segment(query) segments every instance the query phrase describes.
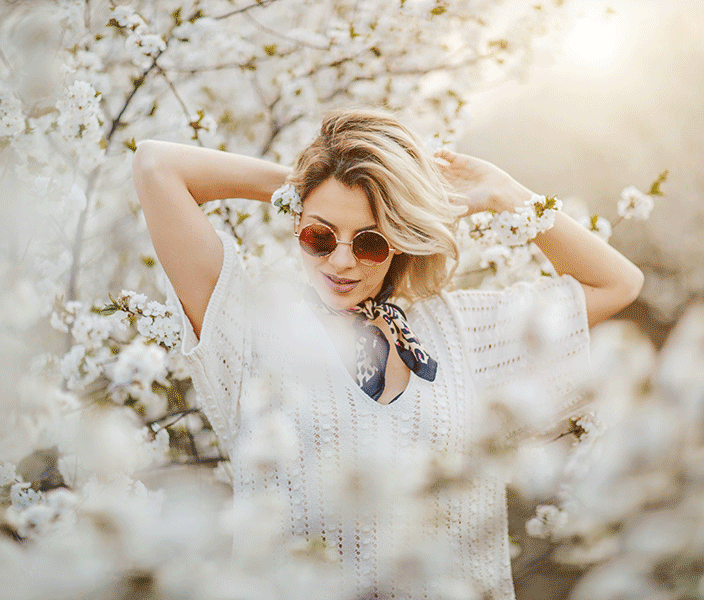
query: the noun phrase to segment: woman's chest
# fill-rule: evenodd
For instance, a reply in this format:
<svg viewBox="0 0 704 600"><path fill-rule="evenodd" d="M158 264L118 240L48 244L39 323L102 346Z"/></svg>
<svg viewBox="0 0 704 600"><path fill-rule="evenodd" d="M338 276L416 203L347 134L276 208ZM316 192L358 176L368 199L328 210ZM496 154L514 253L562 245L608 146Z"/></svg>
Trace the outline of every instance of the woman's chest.
<svg viewBox="0 0 704 600"><path fill-rule="evenodd" d="M394 403L386 405L375 402L352 385L341 385L334 372L328 380L324 377L312 386L297 376L288 378L284 386L259 383L257 392L243 400L235 453L249 455L247 448L268 448L267 453L281 447L281 456L310 472L322 474L328 471L363 469L380 457L392 465L405 464L405 459L418 454L466 455L470 448L472 413L464 398L441 389L412 375L406 390ZM266 398L261 392L266 389Z"/></svg>
<svg viewBox="0 0 704 600"><path fill-rule="evenodd" d="M431 445L438 451L466 445L473 419L474 391L466 369L461 368L461 354L445 358L439 346L447 340L438 340L436 335L422 327L418 328L429 351L440 358L434 381L426 381L409 372L394 352L387 365L387 386L392 398L402 394L391 404L376 401L364 393L345 364L328 331L320 322L301 310L254 342L252 356L253 368L248 371L253 374L248 388L257 391L250 397L245 388L241 402L242 417L240 433L248 428L254 429L259 416L268 411L281 411L291 425L301 445L322 449L371 447ZM266 397L263 402L261 390L266 390Z"/></svg>

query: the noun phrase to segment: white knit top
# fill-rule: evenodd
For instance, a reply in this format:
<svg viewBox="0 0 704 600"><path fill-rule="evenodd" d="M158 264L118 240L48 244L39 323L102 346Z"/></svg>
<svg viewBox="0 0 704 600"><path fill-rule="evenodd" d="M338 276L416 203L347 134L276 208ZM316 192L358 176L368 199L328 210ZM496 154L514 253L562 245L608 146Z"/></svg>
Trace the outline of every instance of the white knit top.
<svg viewBox="0 0 704 600"><path fill-rule="evenodd" d="M184 353L200 403L232 462L235 511L241 511L254 500L272 508L270 522L276 533L276 548L262 554L275 565L276 554L317 565L318 582L308 597L426 599L479 597L506 600L514 598L510 568L504 475L471 458L479 456L472 442L486 433L486 422L480 418L488 400L510 392L512 383L526 379L542 387L553 417L564 416L579 399L570 393L579 372L589 365L589 334L582 286L571 275L519 283L501 291L457 290L414 303L406 313L412 330L439 365L434 383L411 374L406 390L393 404L381 405L362 392L346 369L324 326L309 306L291 288L264 281L253 282L243 267L236 242L223 233L224 263L206 312L199 341L182 309ZM548 297L556 300L548 314L559 325L550 338L551 361L533 361L529 350L536 337L520 335L528 309L544 305ZM272 567L271 586L293 586L305 568ZM251 560L253 539L237 540L232 548L235 561ZM469 472L471 484L457 483Z"/></svg>

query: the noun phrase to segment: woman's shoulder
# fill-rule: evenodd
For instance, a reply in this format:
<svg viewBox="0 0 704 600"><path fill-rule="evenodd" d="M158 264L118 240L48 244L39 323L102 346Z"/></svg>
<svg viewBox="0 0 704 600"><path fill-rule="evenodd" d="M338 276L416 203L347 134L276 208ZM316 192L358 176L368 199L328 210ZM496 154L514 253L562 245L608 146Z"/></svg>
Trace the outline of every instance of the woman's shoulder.
<svg viewBox="0 0 704 600"><path fill-rule="evenodd" d="M418 299L411 303L407 310L409 318L433 318L437 320L444 320L455 318L466 325L495 320L499 314L507 312L519 314L532 305L555 299L562 299L562 305L570 298L577 295L574 289L576 282L572 277L564 275L560 277L543 277L533 280L521 280L500 288L446 288L431 296Z"/></svg>
<svg viewBox="0 0 704 600"><path fill-rule="evenodd" d="M443 289L432 295L416 299L407 305L404 309L410 322L417 322L437 323L441 326L447 327L456 321L459 323L457 310L459 306L455 295L452 291Z"/></svg>

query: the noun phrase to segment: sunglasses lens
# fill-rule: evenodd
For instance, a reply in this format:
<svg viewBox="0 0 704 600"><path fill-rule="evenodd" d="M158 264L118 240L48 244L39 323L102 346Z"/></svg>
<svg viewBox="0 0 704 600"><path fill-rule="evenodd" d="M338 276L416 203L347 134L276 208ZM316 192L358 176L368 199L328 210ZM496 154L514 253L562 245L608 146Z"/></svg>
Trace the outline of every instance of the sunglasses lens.
<svg viewBox="0 0 704 600"><path fill-rule="evenodd" d="M363 263L370 264L380 264L388 259L390 248L385 238L378 233L371 231L366 231L358 234L353 241L353 251L358 260Z"/></svg>
<svg viewBox="0 0 704 600"><path fill-rule="evenodd" d="M304 251L313 256L325 256L333 252L337 244L333 231L324 225L316 224L312 224L304 227L299 236L299 242Z"/></svg>

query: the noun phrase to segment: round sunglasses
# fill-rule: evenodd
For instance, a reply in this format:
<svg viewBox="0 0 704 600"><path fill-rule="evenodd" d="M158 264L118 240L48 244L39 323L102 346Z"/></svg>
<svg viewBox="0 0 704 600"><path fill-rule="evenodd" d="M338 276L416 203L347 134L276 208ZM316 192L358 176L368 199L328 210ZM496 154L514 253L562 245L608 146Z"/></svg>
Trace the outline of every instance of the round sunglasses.
<svg viewBox="0 0 704 600"><path fill-rule="evenodd" d="M350 245L354 255L359 262L367 266L378 265L386 261L393 250L384 236L380 233L372 230L362 231L356 234L350 243L338 240L333 230L327 225L320 223L314 223L304 226L296 236L303 250L311 256L320 257L328 256L334 251L338 244Z"/></svg>

